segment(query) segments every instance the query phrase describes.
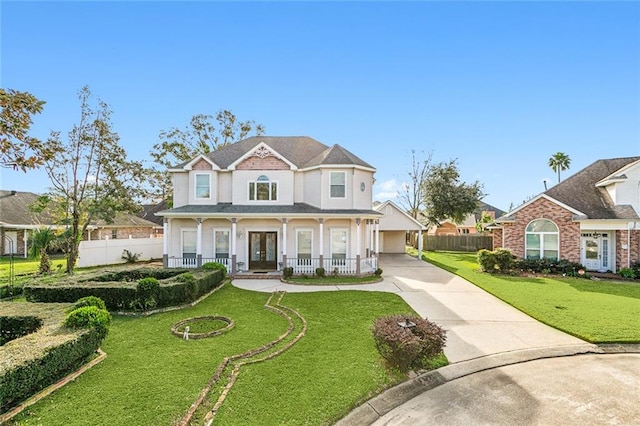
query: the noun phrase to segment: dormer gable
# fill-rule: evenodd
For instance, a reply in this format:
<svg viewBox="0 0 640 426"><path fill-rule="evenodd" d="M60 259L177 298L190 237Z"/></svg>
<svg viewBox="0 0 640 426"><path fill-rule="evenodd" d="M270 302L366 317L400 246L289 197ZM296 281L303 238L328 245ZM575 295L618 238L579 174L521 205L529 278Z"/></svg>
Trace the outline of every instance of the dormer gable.
<svg viewBox="0 0 640 426"><path fill-rule="evenodd" d="M260 143L229 165L228 170L297 170L297 166L263 142Z"/></svg>
<svg viewBox="0 0 640 426"><path fill-rule="evenodd" d="M221 170L210 158L202 154L197 156L190 161L185 164L182 169L187 171L196 170Z"/></svg>

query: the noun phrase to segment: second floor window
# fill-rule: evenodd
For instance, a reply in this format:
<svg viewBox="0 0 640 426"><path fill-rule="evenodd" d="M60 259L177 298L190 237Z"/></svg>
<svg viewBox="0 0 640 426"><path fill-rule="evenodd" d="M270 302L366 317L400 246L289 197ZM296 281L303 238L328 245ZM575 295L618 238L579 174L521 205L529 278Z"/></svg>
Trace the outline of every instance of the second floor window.
<svg viewBox="0 0 640 426"><path fill-rule="evenodd" d="M267 176L262 175L254 182L249 182L249 200L254 201L277 201L277 182L271 182Z"/></svg>
<svg viewBox="0 0 640 426"><path fill-rule="evenodd" d="M330 198L345 198L346 194L346 184L345 186L346 178L346 172L330 172Z"/></svg>
<svg viewBox="0 0 640 426"><path fill-rule="evenodd" d="M196 174L195 179L196 179L195 188L195 199L209 199L211 196L210 174Z"/></svg>

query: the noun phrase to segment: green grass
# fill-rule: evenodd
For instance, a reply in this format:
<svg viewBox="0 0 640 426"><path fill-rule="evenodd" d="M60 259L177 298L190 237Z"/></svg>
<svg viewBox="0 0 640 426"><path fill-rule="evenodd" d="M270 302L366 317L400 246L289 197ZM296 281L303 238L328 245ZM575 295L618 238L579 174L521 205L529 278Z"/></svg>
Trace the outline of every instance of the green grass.
<svg viewBox="0 0 640 426"><path fill-rule="evenodd" d="M115 317L102 349L108 354L104 361L69 384L20 414L11 424L30 425L101 425L169 425L180 419L196 398L224 357L246 351L273 340L286 331L288 324L285 319L263 308L270 294L240 290L228 284L195 307L141 318ZM373 395L405 378L384 368L373 342L370 328L376 316L413 312L398 295L353 291L285 294L282 304L297 310L308 322L307 334L291 349L274 359L243 367L236 383L216 416L215 424L227 425L242 424L330 424ZM235 320L235 328L220 337L186 341L170 334L171 326L181 319L206 315L222 315Z"/></svg>
<svg viewBox="0 0 640 426"><path fill-rule="evenodd" d="M427 261L462 277L534 318L553 327L593 343L640 343L640 283L597 281L579 278L549 277L522 277L493 275L480 272L475 253L429 252L423 255Z"/></svg>
<svg viewBox="0 0 640 426"><path fill-rule="evenodd" d="M371 283L381 281L381 277L376 275L368 275L359 277L355 276L326 276L322 277L316 276L293 276L284 280L288 283L310 285L333 285L356 284Z"/></svg>
<svg viewBox="0 0 640 426"><path fill-rule="evenodd" d="M39 268L39 260L30 259L22 257L18 257L14 256L13 260L15 280L17 284L27 281L31 275L36 274ZM10 258L7 256L0 256L0 285L7 283L9 279L10 269ZM66 258L59 256L51 256L51 263L54 274L59 270L63 273L66 267Z"/></svg>

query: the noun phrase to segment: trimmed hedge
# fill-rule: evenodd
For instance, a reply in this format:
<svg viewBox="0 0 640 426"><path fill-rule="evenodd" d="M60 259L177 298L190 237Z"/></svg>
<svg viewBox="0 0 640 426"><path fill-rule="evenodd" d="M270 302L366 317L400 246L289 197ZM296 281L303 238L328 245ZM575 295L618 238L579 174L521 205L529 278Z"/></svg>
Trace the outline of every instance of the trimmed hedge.
<svg viewBox="0 0 640 426"><path fill-rule="evenodd" d="M10 341L34 332L42 326L43 322L41 319L33 316L0 316L0 346L1 346Z"/></svg>
<svg viewBox="0 0 640 426"><path fill-rule="evenodd" d="M95 353L104 337L104 333L97 329L90 329L81 333L77 338L50 349L42 357L31 360L25 364L18 365L8 369L0 378L0 413L4 413L17 404L69 374L84 364L88 357Z"/></svg>
<svg viewBox="0 0 640 426"><path fill-rule="evenodd" d="M155 271L152 278L169 275L171 277L161 282L156 294L154 294L155 306L149 303L140 303L147 301L148 297L146 285L139 288L136 283L128 281L107 283L102 279L103 275L95 279L99 284L86 281L59 285L28 285L24 287L24 297L31 302L74 302L79 299L90 296L98 297L103 300L108 310L113 311L119 311L142 310L180 305L192 302L220 285L223 281L222 270L196 270L192 273L184 270L171 270L142 268L138 270L126 271L107 275L114 277L137 276L139 280L150 277L146 276L140 276L139 271ZM185 278L191 275L193 279ZM160 274L156 271L165 271Z"/></svg>

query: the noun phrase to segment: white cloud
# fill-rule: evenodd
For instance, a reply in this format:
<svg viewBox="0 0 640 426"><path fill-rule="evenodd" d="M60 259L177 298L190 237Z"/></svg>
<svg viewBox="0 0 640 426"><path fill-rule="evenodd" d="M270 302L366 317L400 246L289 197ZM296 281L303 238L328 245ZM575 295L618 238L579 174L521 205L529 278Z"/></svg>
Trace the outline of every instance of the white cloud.
<svg viewBox="0 0 640 426"><path fill-rule="evenodd" d="M389 180L377 183L374 186L374 200L383 201L396 199L403 185L394 179Z"/></svg>

